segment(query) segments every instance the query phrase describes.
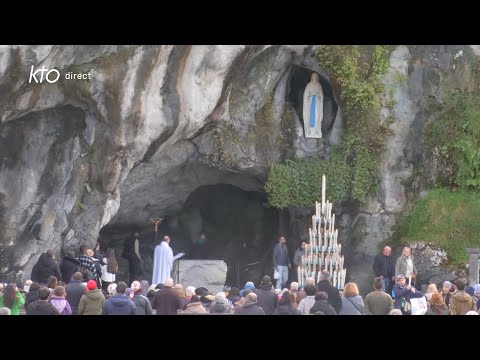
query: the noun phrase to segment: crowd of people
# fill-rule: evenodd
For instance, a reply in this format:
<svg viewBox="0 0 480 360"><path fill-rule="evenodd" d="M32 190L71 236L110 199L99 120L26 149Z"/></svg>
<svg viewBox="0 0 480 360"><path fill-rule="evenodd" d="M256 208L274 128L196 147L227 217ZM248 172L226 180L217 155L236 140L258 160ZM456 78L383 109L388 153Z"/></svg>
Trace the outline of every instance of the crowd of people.
<svg viewBox="0 0 480 360"><path fill-rule="evenodd" d="M0 315L148 315L209 314L258 315L411 315L413 299L423 299L426 309L420 314L433 315L477 315L480 305L480 284L468 285L466 278L457 278L454 284L444 281L439 292L436 284L429 284L426 294L414 286L417 273L409 248L404 248L401 256L393 266L391 250L388 246L374 259L373 269L376 276L373 281L373 289L363 298L356 283L348 282L341 291L332 285L332 275L327 271L322 271L317 284L313 277L307 278L305 285L300 289L297 281L291 282L288 288L281 289L288 279L288 268L292 267L285 246L285 238L281 237L274 253L274 264L278 272L276 288L267 274L256 285L249 280L242 289L226 286L215 295L204 287L187 286L184 290L182 284L174 284L173 278L167 278L163 283L150 285L146 280L134 279L129 286L123 281L115 283L118 266L113 249L108 249L104 254L98 245L92 250L83 244L78 255L67 253L59 265L51 251L42 254L32 270L31 280L20 283L0 284ZM298 263L304 243L300 245L294 257L294 266Z"/></svg>
<svg viewBox="0 0 480 360"><path fill-rule="evenodd" d="M247 282L243 289L225 286L222 291L214 295L203 287L196 288L191 286L184 288L169 278L162 284L149 285L146 281L133 281L129 288L125 282L111 283L106 290L98 288L95 280L83 281L83 274L77 271L73 274L69 283L59 282L55 276L50 276L46 285L28 280L23 284L0 284L0 315L7 315L121 315L153 315L204 314L263 315L410 315L408 304L414 297L425 297L428 307L425 315L477 315L480 304L480 284L466 288L467 282L462 278L457 279L454 285L446 281L439 293L435 284L430 284L425 295L405 282L405 276L399 275L393 288L394 297L385 292L383 277L375 277L372 291L363 299L356 284L352 282L346 284L342 291L331 285L331 274L323 270L317 285L313 277L307 279L306 285L300 290L297 282L292 282L289 287L280 291L275 289L269 276L264 275L257 287L253 282Z"/></svg>

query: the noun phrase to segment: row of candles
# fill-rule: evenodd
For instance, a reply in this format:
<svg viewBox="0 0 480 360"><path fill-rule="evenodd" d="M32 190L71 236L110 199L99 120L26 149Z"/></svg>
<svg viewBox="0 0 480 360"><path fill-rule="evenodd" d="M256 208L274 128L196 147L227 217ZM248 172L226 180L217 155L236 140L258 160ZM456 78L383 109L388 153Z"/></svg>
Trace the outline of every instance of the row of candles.
<svg viewBox="0 0 480 360"><path fill-rule="evenodd" d="M311 277L316 278L316 282L320 281L320 275L322 270L328 271L332 277L332 285L340 289L344 288L346 275L346 269L343 268L344 264L344 258L341 254L341 244L338 244L338 229L334 229L335 223L335 214L332 213L332 203L325 201L326 185L326 179L324 174L322 180L322 199L321 203L315 202L315 213L312 217L312 228L309 229L309 234L310 242L305 247L305 253L302 257L301 265L298 269L299 286L304 287L307 277Z"/></svg>
<svg viewBox="0 0 480 360"><path fill-rule="evenodd" d="M330 270L332 285L340 290L344 288L346 275L346 269L337 268L339 269ZM308 272L304 268L300 267L298 271L299 277L299 281L298 283L300 288L305 287L306 279L309 277L316 279L317 284L320 280L322 270Z"/></svg>

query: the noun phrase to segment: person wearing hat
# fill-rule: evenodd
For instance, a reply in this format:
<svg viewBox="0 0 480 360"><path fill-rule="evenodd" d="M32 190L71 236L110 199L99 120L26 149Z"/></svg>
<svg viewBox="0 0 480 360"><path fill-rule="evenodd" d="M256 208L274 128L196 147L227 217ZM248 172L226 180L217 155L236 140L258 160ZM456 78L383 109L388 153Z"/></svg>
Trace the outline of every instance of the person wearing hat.
<svg viewBox="0 0 480 360"><path fill-rule="evenodd" d="M232 309L232 306L227 299L225 295L225 292L220 292L215 295L215 300L210 306L210 313L231 313Z"/></svg>
<svg viewBox="0 0 480 360"><path fill-rule="evenodd" d="M245 294L244 295L245 290L251 290L255 289L254 283L250 281L248 281L245 286L241 291L240 289L240 296L242 296L242 298Z"/></svg>
<svg viewBox="0 0 480 360"><path fill-rule="evenodd" d="M410 298L419 297L423 296L422 292L416 290L411 284L406 285L406 278L403 274L399 274L396 278L396 284L393 289L395 303L394 304L395 309L400 309L404 315L412 313L411 312Z"/></svg>
<svg viewBox="0 0 480 360"><path fill-rule="evenodd" d="M102 308L105 301L105 298L101 290L97 288L97 284L95 280L88 280L85 294L83 294L78 305L78 315L102 315Z"/></svg>

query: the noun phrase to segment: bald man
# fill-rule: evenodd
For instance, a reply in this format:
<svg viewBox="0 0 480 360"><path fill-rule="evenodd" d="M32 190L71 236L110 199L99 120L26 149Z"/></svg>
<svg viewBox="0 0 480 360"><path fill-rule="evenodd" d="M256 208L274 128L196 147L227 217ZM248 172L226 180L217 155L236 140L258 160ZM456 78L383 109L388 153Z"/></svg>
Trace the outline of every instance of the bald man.
<svg viewBox="0 0 480 360"><path fill-rule="evenodd" d="M379 254L375 257L374 262L373 268L376 277L380 277L383 278L384 290L387 293L391 294L391 288L393 287L395 278L394 279L395 274L394 273L395 269L393 263L391 255L391 249L389 246L385 246L381 254Z"/></svg>
<svg viewBox="0 0 480 360"><path fill-rule="evenodd" d="M156 315L176 315L178 310L182 308L182 304L181 300L177 291L173 288L174 282L172 278L167 278L164 282L164 288L156 292L152 301L152 308L156 310Z"/></svg>

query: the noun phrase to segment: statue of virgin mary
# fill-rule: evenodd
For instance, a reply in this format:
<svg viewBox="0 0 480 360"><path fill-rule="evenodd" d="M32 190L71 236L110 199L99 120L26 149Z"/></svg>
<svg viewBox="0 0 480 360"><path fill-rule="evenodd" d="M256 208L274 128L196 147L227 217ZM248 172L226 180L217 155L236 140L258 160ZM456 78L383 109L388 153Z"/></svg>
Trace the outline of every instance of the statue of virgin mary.
<svg viewBox="0 0 480 360"><path fill-rule="evenodd" d="M314 72L311 77L311 81L307 85L304 92L303 101L303 115L305 134L305 138L322 138L321 124L323 117L323 91L320 83L318 74Z"/></svg>

